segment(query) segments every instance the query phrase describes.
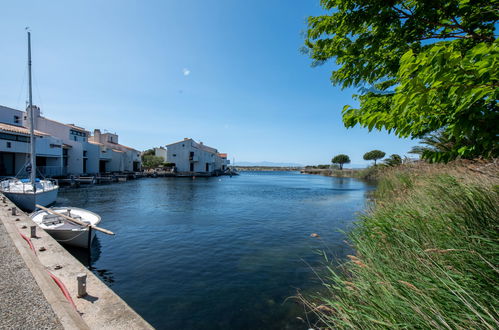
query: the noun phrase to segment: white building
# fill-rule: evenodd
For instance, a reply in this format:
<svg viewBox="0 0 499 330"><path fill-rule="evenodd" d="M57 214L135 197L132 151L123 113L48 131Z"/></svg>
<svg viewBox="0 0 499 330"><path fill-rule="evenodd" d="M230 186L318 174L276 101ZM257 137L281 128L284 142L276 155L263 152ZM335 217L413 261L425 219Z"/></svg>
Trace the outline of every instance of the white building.
<svg viewBox="0 0 499 330"><path fill-rule="evenodd" d="M165 161L163 162L167 162L167 151L165 147L156 147L154 149L155 155L156 157L160 157Z"/></svg>
<svg viewBox="0 0 499 330"><path fill-rule="evenodd" d="M0 106L0 176L27 176L25 169L30 160L30 143L29 129L23 126L25 113L16 109ZM45 175L50 176L61 175L63 158L62 145L62 140L35 129L37 160L37 165L38 171Z"/></svg>
<svg viewBox="0 0 499 330"><path fill-rule="evenodd" d="M101 142L100 131L96 130L99 134L90 137L90 132L73 124L64 124L41 116L39 107L34 107L33 111L35 124L36 136L37 169L45 176L77 175L94 174L108 172L136 171L140 169L141 165L140 153L132 148L117 144L118 138L115 133L111 139L105 133ZM0 176L26 175L22 169L29 160L29 134L28 125L29 119L26 112L6 107L0 106Z"/></svg>
<svg viewBox="0 0 499 330"><path fill-rule="evenodd" d="M189 138L185 138L184 140L167 145L166 160L169 163L174 163L177 172L192 173L208 173L212 174L218 172L226 170L230 162L227 159L227 154L221 154L214 148L206 146L202 142L198 143Z"/></svg>
<svg viewBox="0 0 499 330"><path fill-rule="evenodd" d="M106 172L133 172L141 170L141 152L132 148L118 143L118 135L114 133L101 133L100 129L95 129L93 136L89 137L89 142L99 147L99 172L103 173Z"/></svg>

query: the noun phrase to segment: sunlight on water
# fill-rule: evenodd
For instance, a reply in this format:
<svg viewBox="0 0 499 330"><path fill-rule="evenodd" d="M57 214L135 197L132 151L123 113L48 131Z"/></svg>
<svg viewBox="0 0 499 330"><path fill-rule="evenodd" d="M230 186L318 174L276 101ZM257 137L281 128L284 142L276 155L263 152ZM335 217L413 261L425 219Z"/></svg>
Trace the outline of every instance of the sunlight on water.
<svg viewBox="0 0 499 330"><path fill-rule="evenodd" d="M321 271L323 260L318 251L323 250L340 259L350 251L340 231L348 229L355 219L355 214L365 208L366 194L372 187L355 179L314 176L288 172L246 172L234 177L198 178L149 178L107 185L84 186L76 189L68 188L61 191L58 204L86 208L101 215L101 226L117 233L114 237L99 234L92 248L91 269L133 308L157 329L279 329L286 328L305 329L308 325L296 317L304 317L302 307L288 297L293 296L298 288L306 292L320 289L320 283L313 271ZM80 251L70 250L88 265L88 256ZM318 233L320 238L311 238L310 233Z"/></svg>

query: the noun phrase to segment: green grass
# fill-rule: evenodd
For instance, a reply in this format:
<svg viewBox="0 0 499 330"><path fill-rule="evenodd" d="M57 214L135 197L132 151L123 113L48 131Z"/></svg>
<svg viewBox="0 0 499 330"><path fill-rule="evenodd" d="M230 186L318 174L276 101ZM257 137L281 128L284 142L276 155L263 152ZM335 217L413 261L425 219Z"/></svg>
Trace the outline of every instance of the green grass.
<svg viewBox="0 0 499 330"><path fill-rule="evenodd" d="M371 329L378 328L439 328L456 329L461 328L492 329L499 328L498 304L499 290L499 233L498 229L499 199L497 185L493 178L479 176L450 169L431 167L420 169L403 167L387 170L380 179L372 209L366 213L350 235L350 240L356 251L356 256L349 256L349 261L338 268L329 267L328 275L322 278L327 289L315 297L301 297L303 302L319 317L318 327Z"/></svg>

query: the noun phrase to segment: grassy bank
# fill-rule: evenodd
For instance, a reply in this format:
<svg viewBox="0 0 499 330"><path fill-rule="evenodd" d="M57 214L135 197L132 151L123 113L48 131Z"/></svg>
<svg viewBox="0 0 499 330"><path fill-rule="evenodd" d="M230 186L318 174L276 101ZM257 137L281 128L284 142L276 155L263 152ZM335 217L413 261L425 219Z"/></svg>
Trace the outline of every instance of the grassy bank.
<svg viewBox="0 0 499 330"><path fill-rule="evenodd" d="M361 169L345 169L341 170L337 169L304 169L300 171L303 173L308 174L321 175L335 177L345 177L356 178L366 180L375 180L377 176L378 171L377 167L372 166L367 168Z"/></svg>
<svg viewBox="0 0 499 330"><path fill-rule="evenodd" d="M499 263L498 219L499 207L498 171L496 164L473 167L468 164L450 165L420 165L386 170L380 178L373 205L350 235L350 240L357 252L355 256L349 256L349 261L338 268L331 268L327 276L322 278L327 290L315 297L301 297L303 301L320 319L319 327L342 328L475 328L491 329L499 327L499 275L497 267Z"/></svg>

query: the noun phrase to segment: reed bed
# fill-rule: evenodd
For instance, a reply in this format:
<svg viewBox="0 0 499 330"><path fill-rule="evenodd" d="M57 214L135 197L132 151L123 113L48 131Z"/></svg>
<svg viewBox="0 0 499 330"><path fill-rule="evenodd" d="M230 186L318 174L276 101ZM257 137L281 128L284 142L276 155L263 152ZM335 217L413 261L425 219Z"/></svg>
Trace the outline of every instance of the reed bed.
<svg viewBox="0 0 499 330"><path fill-rule="evenodd" d="M319 321L311 326L318 328L347 328L376 329L380 328L493 329L499 328L499 269L499 233L498 229L499 191L496 165L457 163L448 165L416 164L387 169L381 175L372 205L350 234L350 241L357 252L338 267L331 263L322 279L326 290L313 296L298 296Z"/></svg>

